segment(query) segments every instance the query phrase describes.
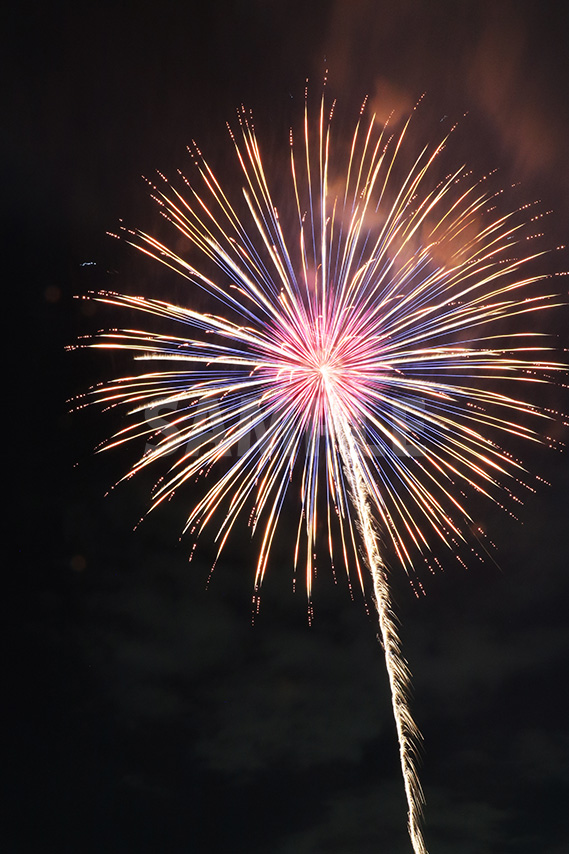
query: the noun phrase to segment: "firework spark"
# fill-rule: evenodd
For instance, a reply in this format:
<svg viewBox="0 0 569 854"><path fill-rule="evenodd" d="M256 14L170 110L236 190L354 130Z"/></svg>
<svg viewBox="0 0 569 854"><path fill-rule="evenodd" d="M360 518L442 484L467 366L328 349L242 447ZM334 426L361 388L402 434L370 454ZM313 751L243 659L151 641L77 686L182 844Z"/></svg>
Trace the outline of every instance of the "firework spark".
<svg viewBox="0 0 569 854"><path fill-rule="evenodd" d="M402 655L391 605L385 554L391 548L418 590L412 562L441 540L456 555L473 522L467 510L467 493L474 490L501 505L524 472L521 464L501 447L500 436L543 441L534 418L549 418L521 393L562 367L549 359L543 337L520 329L518 318L556 304L551 295L534 295L531 286L542 277L521 271L540 253L526 254L527 226L517 214L496 215L493 197L462 168L441 179L434 177L448 136L437 146L423 149L401 176L401 152L408 135L409 120L396 136L361 109L348 151L331 134L332 115L323 98L314 120L306 104L302 132L289 138L291 174L288 195L279 174L280 196L277 208L250 113L240 109L238 134L231 133L240 168L242 193L231 199L195 145L191 149L199 185L180 175L180 191L163 178L152 192L166 218L187 241L188 254L179 254L146 232L125 232L134 246L184 277L191 288L200 287L222 308L214 314L153 299L102 292L92 298L170 321L182 330L178 336L133 329L101 333L89 346L133 350L137 359L160 363L150 372L124 377L92 391L96 402L127 406L135 419L105 446L152 438L157 428L147 413L177 409L126 478L181 450L153 492L152 509L171 497L180 486L225 459L224 472L214 478L188 515L186 529L197 535L216 517L219 555L239 517L246 515L260 543L253 589L260 590L287 490L298 487L302 504L295 547L295 566L304 565L309 606L320 519L323 515L331 561L338 550L364 586L361 555L371 574L391 690L414 852L426 852L420 827L423 799L417 773L418 732L408 706L409 671ZM194 267L195 249L205 261Z"/></svg>

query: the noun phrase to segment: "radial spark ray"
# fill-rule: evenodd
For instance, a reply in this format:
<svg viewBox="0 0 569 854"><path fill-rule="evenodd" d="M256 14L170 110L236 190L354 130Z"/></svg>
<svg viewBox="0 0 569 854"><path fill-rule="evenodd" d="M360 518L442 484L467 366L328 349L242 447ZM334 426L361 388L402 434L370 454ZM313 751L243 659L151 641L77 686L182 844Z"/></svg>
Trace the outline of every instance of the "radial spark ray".
<svg viewBox="0 0 569 854"><path fill-rule="evenodd" d="M196 287L205 290L212 312L156 299L105 292L91 298L171 322L171 334L134 328L100 333L88 346L131 351L151 368L93 389L90 400L127 408L133 419L105 447L147 440L147 448L126 478L162 460L168 467L154 489L151 508L156 508L184 484L204 475L204 493L188 513L186 529L195 536L216 520L219 556L239 518L246 517L259 543L254 589L258 596L289 489L297 490L301 500L294 561L304 572L311 614L314 555L324 527L333 564L339 551L349 575L352 567L364 590L363 563L371 573L390 685L409 815L409 830L415 854L426 851L420 827L423 798L417 774L419 735L408 706L409 670L402 655L391 605L387 561L393 552L418 592L423 588L413 563L425 560L434 541L458 555L474 524L468 510L468 493L479 493L503 507L526 476L522 464L502 447L502 440L549 441L543 433L552 414L535 406L533 390L563 368L548 355L548 342L525 318L558 303L554 297L533 286L543 277L533 272L539 251L529 252L533 216L522 218L519 211L501 214L485 179L475 183L463 167L441 177L440 164L448 138L405 161L410 119L396 135L362 108L348 148L332 134L333 113L322 100L314 118L306 105L299 139L290 131L290 183L278 172L274 181L266 174L250 112L240 109L238 133L230 131L239 166L241 192L226 191L195 144L190 148L197 180L179 174L179 189L160 176L151 193L188 248L175 251L149 233L124 231L131 244L188 280L188 305L196 304ZM168 429L156 428L156 415L169 409Z"/></svg>

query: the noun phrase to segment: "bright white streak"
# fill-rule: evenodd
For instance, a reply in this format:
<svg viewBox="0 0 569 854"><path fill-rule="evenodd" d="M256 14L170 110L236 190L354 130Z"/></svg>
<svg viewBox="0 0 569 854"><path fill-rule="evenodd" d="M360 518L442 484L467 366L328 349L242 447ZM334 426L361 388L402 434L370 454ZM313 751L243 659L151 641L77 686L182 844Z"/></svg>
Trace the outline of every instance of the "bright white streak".
<svg viewBox="0 0 569 854"><path fill-rule="evenodd" d="M351 495L357 514L358 527L364 543L366 560L372 576L375 599L385 660L390 686L392 705L397 731L401 766L408 808L408 830L415 854L427 854L421 828L423 813L424 797L416 766L418 744L421 740L421 734L411 714L408 701L411 673L401 652L401 646L391 601L387 570L378 548L378 538L369 502L366 480L360 457L350 425L334 392L327 372L321 371L327 392L327 402L346 476L350 487Z"/></svg>

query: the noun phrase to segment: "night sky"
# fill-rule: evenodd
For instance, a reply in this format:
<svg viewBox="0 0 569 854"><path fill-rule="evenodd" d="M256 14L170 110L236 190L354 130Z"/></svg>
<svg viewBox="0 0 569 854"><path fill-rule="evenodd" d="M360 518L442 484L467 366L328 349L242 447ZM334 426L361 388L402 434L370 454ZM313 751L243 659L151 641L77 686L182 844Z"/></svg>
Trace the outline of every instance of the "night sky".
<svg viewBox="0 0 569 854"><path fill-rule="evenodd" d="M220 0L214 3L143 2L23 3L8 14L3 52L9 86L3 109L3 235L8 239L5 315L10 327L9 373L18 370L20 392L5 419L5 456L16 462L16 478L4 486L17 517L8 534L18 553L8 607L16 622L7 648L7 701L14 710L6 769L7 853L167 854L409 854L403 789L382 651L361 594L351 597L341 570L336 585L322 560L314 590L315 620L309 628L304 591L291 592L294 513L286 513L254 627L250 621L255 549L245 529L236 535L205 589L215 551L205 536L188 565L189 541L178 541L191 489L132 531L147 505L152 479L143 477L104 495L143 449L93 456L93 448L123 423L117 413L71 412L70 398L122 370L124 362L92 351L64 352L81 335L125 321L115 313L72 298L101 287L191 303L191 293L125 244L107 236L121 219L131 227L163 228L142 177L187 167L186 146L193 138L224 175L235 174L226 126L241 102L252 108L271 165L286 147L289 124L303 104L305 78L318 93L327 67L330 93L344 109L355 111L367 93L380 111L404 113L425 93L417 123L422 142L439 136L441 118L461 119L455 157L482 174L497 167L502 185L547 210L545 246L566 243L569 230L569 25L567 8L545 2L337 1ZM476 518L496 544L495 562L472 559L467 571L446 555L440 573L421 575L427 595L418 600L396 566L392 575L404 649L414 676L413 712L426 740L421 775L427 799L425 837L431 854L566 854L569 843L569 634L568 455L545 448L524 448L525 464L546 481L517 508L518 522L481 503ZM562 308L547 326L567 348L568 311ZM550 272L569 269L567 250L543 261ZM548 404L569 410L566 392L550 390ZM555 278L554 287L567 298L567 278Z"/></svg>

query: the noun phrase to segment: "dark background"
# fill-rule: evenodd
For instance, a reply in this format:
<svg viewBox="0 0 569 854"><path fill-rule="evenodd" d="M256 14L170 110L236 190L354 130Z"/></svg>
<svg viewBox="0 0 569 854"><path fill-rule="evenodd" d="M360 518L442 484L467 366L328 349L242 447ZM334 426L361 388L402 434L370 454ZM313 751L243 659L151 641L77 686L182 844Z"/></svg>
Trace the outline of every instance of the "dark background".
<svg viewBox="0 0 569 854"><path fill-rule="evenodd" d="M20 553L8 606L16 624L6 651L8 704L15 709L7 768L7 852L269 852L277 854L401 854L410 850L405 828L405 806L382 653L360 595L353 602L340 573L337 586L322 566L315 588L315 622L309 629L303 592L291 593L290 524L286 516L254 628L250 618L255 546L238 536L205 588L213 553L205 537L189 566L187 541L177 542L184 512L184 496L131 532L147 504L150 482L142 478L103 496L135 458L137 449L94 457L91 449L121 424L119 417L91 410L70 414L67 400L120 369L113 357L63 351L77 336L123 319L71 298L100 287L173 298L162 289L178 287L127 246L107 236L121 217L128 225L153 228L158 218L141 176L186 166L185 145L194 138L213 162L232 170L225 122L242 101L253 109L271 161L302 101L305 77L318 92L327 66L331 94L355 110L367 92L379 112L405 113L424 91L421 130L439 136L439 118L467 116L455 154L483 172L498 166L504 187L521 180L523 195L550 210L545 238L550 248L566 241L569 218L569 35L566 9L546 2L268 2L166 3L24 3L8 12L3 57L8 88L3 110L3 235L7 240L4 315L9 331L8 382L16 371L18 393L7 401L5 456L18 472L4 487L17 518L8 535ZM498 565L474 561L467 572L450 560L438 576L423 578L428 596L416 600L402 573L392 575L405 652L414 675L414 712L425 738L426 839L431 854L560 854L567 851L569 776L567 456L547 449L526 448L527 467L546 479L517 511L519 523L485 506L479 520L496 543ZM569 269L567 252L548 259L551 271ZM567 310L554 321L565 347ZM567 410L567 396L559 392L551 401ZM566 278L551 286L567 296Z"/></svg>

